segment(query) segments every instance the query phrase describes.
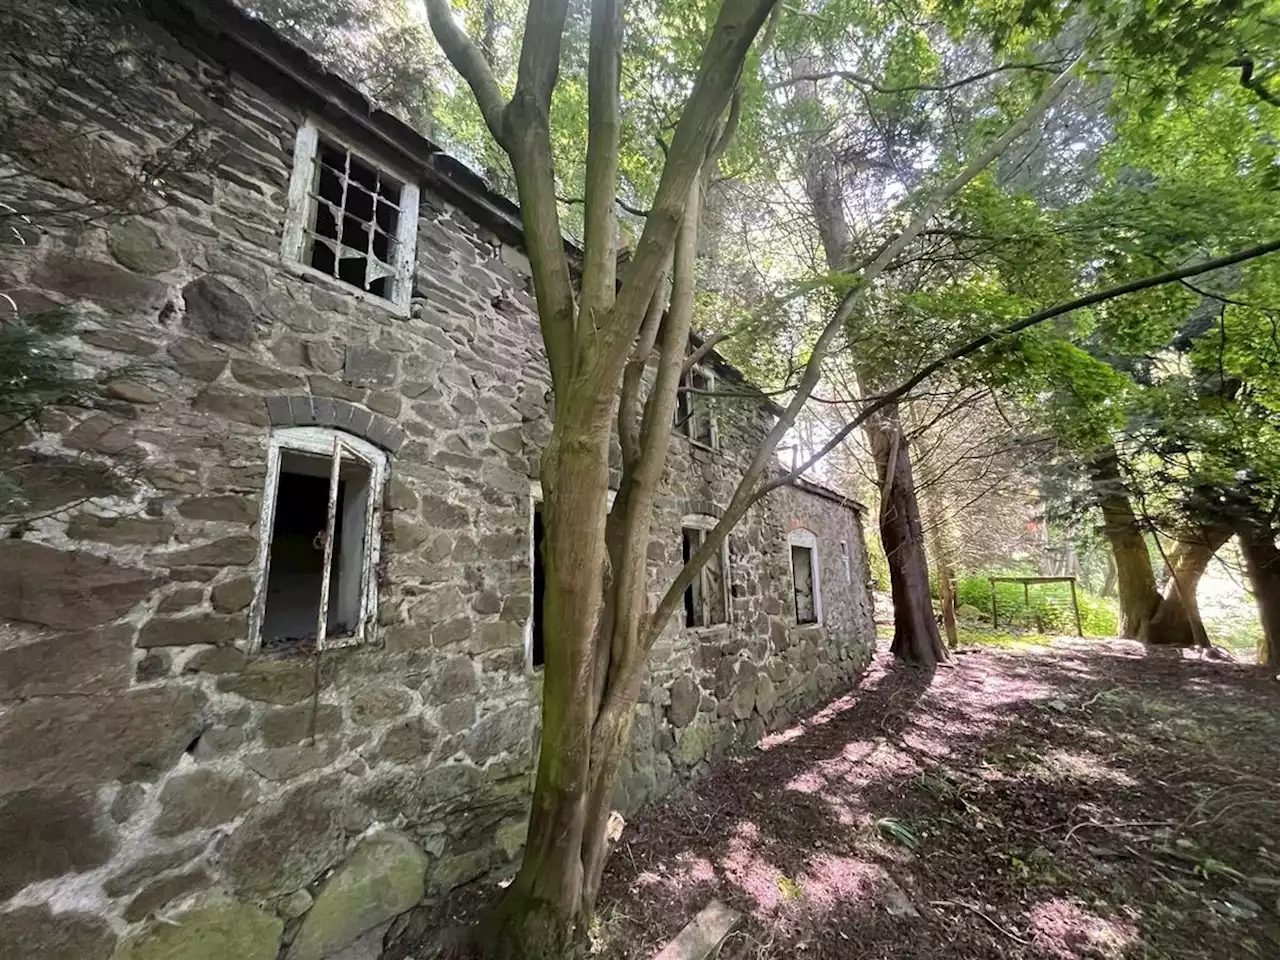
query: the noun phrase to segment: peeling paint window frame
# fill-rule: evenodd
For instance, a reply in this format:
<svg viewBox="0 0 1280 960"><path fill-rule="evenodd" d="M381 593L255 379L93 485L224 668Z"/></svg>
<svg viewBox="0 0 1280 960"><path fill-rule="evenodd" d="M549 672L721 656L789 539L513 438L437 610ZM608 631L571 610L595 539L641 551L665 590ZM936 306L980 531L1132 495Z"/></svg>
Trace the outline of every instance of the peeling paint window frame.
<svg viewBox="0 0 1280 960"><path fill-rule="evenodd" d="M682 391L678 399L676 417L677 432L684 436L693 445L706 450L720 450L720 442L717 419L709 397L705 394ZM698 363L681 377L681 386L690 390L696 389L715 392L717 377L711 368ZM697 427L702 418L706 418L708 443L697 438L703 433ZM694 381L700 377L705 385L697 386Z"/></svg>
<svg viewBox="0 0 1280 960"><path fill-rule="evenodd" d="M327 629L330 600L329 577L322 575L316 639L316 649L326 650L368 643L375 638L377 618L377 573L381 550L381 512L389 464L388 454L369 442L338 430L318 427L284 427L272 431L268 438L267 467L259 524L259 545L255 576L255 594L251 612L248 653L257 652L262 646L273 535L283 457L287 452L330 461L329 502L323 541L324 558L323 571L330 571L336 526L341 512L335 500L343 458L356 458L369 472L360 563L359 614L353 629L341 636L328 636Z"/></svg>
<svg viewBox="0 0 1280 960"><path fill-rule="evenodd" d="M710 605L704 600L702 604L703 616L707 618L707 622L692 625L686 624L686 629L709 629L729 625L733 621L732 608L731 575L729 546L727 537L721 542L720 549L721 571L721 592L723 596L724 620L711 622L709 618ZM701 546L707 532L713 529L718 522L718 518L704 514L690 514L682 517L680 526L682 541L686 530L700 531L702 538L697 545ZM709 572L705 564L698 572L700 595L704 598L709 594L708 583Z"/></svg>
<svg viewBox="0 0 1280 960"><path fill-rule="evenodd" d="M791 575L793 611L797 625L821 625L823 621L823 612L820 569L821 568L817 536L807 529L799 528L789 532L787 539L787 552ZM813 610L814 620L800 620L795 563L794 547L808 550L812 584Z"/></svg>
<svg viewBox="0 0 1280 960"><path fill-rule="evenodd" d="M373 158L326 128L322 130L313 118L306 118L297 130L281 247L281 260L292 270L308 277L322 278L325 282L363 301L379 305L401 316L408 316L416 267L416 245L420 208L420 188L412 177L394 166ZM308 238L314 227L317 206L312 197L318 176L318 158L322 141L395 180L401 185L395 238L394 274L389 278L391 288L390 296L383 297L316 268L308 262Z"/></svg>

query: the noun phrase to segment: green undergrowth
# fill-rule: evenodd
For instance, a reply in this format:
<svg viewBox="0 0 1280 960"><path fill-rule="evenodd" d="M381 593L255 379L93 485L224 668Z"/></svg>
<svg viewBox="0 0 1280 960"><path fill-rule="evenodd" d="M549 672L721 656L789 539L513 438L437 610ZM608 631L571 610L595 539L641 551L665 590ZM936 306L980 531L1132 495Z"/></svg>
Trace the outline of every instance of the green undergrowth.
<svg viewBox="0 0 1280 960"><path fill-rule="evenodd" d="M1030 633L1018 633L973 629L965 629L961 627L958 631L958 643L960 647L976 646L1018 651L1042 649L1051 645L1052 637L1046 634Z"/></svg>
<svg viewBox="0 0 1280 960"><path fill-rule="evenodd" d="M1034 629L1049 635L1075 634L1075 625L1071 602L1070 585L1066 583L1034 584L1026 592L1020 583L996 583L998 626L1026 630ZM1114 601L1096 596L1077 586L1077 596L1083 632L1086 636L1111 637L1117 635L1118 619ZM990 625L991 585L987 578L994 573L963 577L957 583L957 606L966 619L983 621Z"/></svg>

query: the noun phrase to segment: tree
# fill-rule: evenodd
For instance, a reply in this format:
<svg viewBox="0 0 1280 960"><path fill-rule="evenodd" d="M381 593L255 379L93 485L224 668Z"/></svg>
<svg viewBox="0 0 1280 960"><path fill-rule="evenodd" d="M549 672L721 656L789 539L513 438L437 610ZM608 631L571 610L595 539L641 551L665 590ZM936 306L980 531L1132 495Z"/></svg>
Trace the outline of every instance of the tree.
<svg viewBox="0 0 1280 960"><path fill-rule="evenodd" d="M497 956L563 957L592 908L609 846L609 803L650 649L701 567L752 505L805 470L876 415L888 411L931 375L1007 336L1056 316L1144 285L1105 291L992 330L988 317L982 334L924 365L898 386L860 404L858 413L789 474L773 471L773 454L822 378L823 363L867 302L867 294L942 210L1047 110L1071 80L1070 64L1047 84L1019 119L973 148L966 163L901 204L899 227L858 261L845 260L820 284L833 290L785 406L754 455L720 520L655 603L647 595L646 557L652 514L683 373L715 345L714 337L691 349L699 223L710 181L747 111L753 43L769 21L766 44L777 24L771 0L728 0L712 8L656 5L634 10L653 21L678 24L691 72L663 85L682 94L674 127L662 130L651 195L633 254L619 267L618 185L644 179L634 166L624 174L622 145L633 143L634 131L623 133L621 65L626 49L620 0L593 0L585 79L586 147L583 167L571 177L582 186L581 258L572 258L564 245L551 112L557 88L582 76L561 77L562 47L576 35L562 0L532 0L525 22L514 86L507 92L478 44L455 22L446 0L428 0L429 22L447 56L472 90L491 136L509 158L516 184L555 399L554 431L543 453L546 671L542 712L543 735L524 862L498 906L490 950ZM613 506L606 511L610 437L615 428L622 451L621 480ZM930 662L940 651L917 646L902 646L903 658ZM1187 274L1173 272L1146 284L1165 284ZM1248 259L1274 245L1237 255Z"/></svg>
<svg viewBox="0 0 1280 960"><path fill-rule="evenodd" d="M428 0L429 23L446 54L471 88L492 137L511 158L556 404L555 424L540 465L545 501L545 597L546 675L542 715L542 743L524 862L499 907L494 949L499 955L549 957L567 954L578 919L591 911L608 848L606 829L614 780L626 746L647 652L684 590L673 588L650 616L646 615L645 564L650 522L689 342L699 210L706 179L733 132L740 107L731 109L745 61L773 6L772 0L730 0L707 18L698 70L675 129L635 253L620 278L616 261L623 10L619 0L596 0L591 4L581 289L576 290L562 235L551 138L550 109L559 74L568 7L564 0L534 0L529 4L514 91L506 96L479 46L458 26L445 0ZM610 437L615 411L623 453L623 477L613 508L606 519ZM643 394L645 369L656 350L659 362L647 398Z"/></svg>

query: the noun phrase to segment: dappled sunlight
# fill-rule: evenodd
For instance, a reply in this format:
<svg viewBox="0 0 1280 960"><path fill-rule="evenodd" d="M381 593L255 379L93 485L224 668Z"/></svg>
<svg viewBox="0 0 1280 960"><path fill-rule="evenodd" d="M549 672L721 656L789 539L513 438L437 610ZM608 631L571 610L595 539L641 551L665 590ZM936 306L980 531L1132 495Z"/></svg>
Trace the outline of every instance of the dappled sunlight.
<svg viewBox="0 0 1280 960"><path fill-rule="evenodd" d="M671 864L661 864L655 869L646 870L638 874L632 881L636 887L661 887L674 891L714 882L717 878L714 865L708 858L683 852L676 856Z"/></svg>
<svg viewBox="0 0 1280 960"><path fill-rule="evenodd" d="M1108 784L1118 787L1133 787L1138 785L1138 781L1096 754L1080 751L1054 750L1045 754L1043 762L1037 765L1037 772L1048 780L1067 779L1090 784Z"/></svg>
<svg viewBox="0 0 1280 960"><path fill-rule="evenodd" d="M829 907L843 902L872 901L888 878L886 871L879 865L860 858L830 855L817 855L811 859L809 871L804 875L801 883L805 898L810 903Z"/></svg>
<svg viewBox="0 0 1280 960"><path fill-rule="evenodd" d="M740 893L750 898L755 910L767 913L776 909L783 901L789 888L786 883L779 884L780 872L777 867L761 856L753 848L742 847L732 850L720 861L725 878L735 885Z"/></svg>
<svg viewBox="0 0 1280 960"><path fill-rule="evenodd" d="M1137 960L1144 943L1163 943L1161 956L1182 956L1168 944L1195 944L1194 956L1220 960L1273 955L1280 929L1269 910L1275 894L1250 893L1267 910L1255 923L1234 872L1280 884L1280 865L1258 853L1263 837L1280 835L1275 803L1221 809L1238 795L1270 797L1263 786L1280 761L1280 688L1232 663L1144 658L1135 645L1084 644L1062 652L981 652L955 657L956 665L930 674L878 660L859 689L765 739L760 747L722 762L690 788L643 812L629 827L611 864L602 898L626 915L612 960L647 957L714 897L745 913L745 930L722 951L723 960L877 957L893 960L1036 960ZM1252 736L1247 752L1222 752ZM1269 945L1260 953L1242 950L1245 941ZM1205 790L1230 776L1235 788Z"/></svg>
<svg viewBox="0 0 1280 960"><path fill-rule="evenodd" d="M1034 944L1040 954L1053 960L1120 960L1141 942L1136 924L1101 916L1070 900L1055 899L1037 904L1029 911L1030 929Z"/></svg>

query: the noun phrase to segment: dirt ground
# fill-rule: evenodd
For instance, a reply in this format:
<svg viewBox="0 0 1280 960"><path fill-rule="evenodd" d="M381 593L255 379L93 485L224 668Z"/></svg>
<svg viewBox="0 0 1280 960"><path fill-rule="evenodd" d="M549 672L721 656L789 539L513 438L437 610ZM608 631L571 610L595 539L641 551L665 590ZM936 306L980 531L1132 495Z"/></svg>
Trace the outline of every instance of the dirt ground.
<svg viewBox="0 0 1280 960"><path fill-rule="evenodd" d="M892 665L885 653L853 692L754 749L721 761L704 780L643 813L628 826L608 869L595 936L595 953L608 959L649 957L713 897L726 901L748 917L721 954L725 958L1003 958L1180 960L1184 958L1280 958L1280 683L1253 667L1148 654L1136 643L1059 640L1050 648L964 651L933 675Z"/></svg>

